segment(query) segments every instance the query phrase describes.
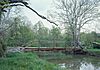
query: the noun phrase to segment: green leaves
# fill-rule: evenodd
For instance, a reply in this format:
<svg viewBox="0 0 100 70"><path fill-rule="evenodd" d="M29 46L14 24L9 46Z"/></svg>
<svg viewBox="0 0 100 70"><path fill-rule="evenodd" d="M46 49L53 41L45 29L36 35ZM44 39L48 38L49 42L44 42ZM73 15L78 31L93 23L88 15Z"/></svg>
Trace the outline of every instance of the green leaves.
<svg viewBox="0 0 100 70"><path fill-rule="evenodd" d="M8 57L3 59L0 59L0 66L1 70L60 70L62 69L58 68L58 66L54 64L52 64L44 60L37 58L39 57L32 53L10 53L12 54L8 54Z"/></svg>
<svg viewBox="0 0 100 70"><path fill-rule="evenodd" d="M22 22L21 19L17 18L19 19L15 18L13 24L13 25L8 32L7 42L7 46L8 45L12 47L16 46L14 47L21 46L19 47L26 46L31 46L32 44L31 43L34 39L34 34L31 28L28 26L24 24L21 24L26 22ZM12 21L13 21L13 20L12 19Z"/></svg>

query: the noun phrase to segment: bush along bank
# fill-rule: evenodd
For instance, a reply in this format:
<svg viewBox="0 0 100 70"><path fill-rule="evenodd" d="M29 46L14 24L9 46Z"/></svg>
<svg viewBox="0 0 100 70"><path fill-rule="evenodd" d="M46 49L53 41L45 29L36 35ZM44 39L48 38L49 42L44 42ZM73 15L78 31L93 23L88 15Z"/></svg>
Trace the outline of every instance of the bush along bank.
<svg viewBox="0 0 100 70"><path fill-rule="evenodd" d="M11 53L6 55L8 56L5 58L0 58L0 70L64 70L66 69L62 69L55 64L53 64L39 58L38 57L38 56L32 53Z"/></svg>

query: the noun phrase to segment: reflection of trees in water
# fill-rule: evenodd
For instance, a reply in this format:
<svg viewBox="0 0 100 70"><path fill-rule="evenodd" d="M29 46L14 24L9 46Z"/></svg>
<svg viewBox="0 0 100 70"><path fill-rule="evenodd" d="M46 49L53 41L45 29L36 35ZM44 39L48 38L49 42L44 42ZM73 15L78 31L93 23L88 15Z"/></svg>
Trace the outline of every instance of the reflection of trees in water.
<svg viewBox="0 0 100 70"><path fill-rule="evenodd" d="M89 63L87 64L92 64L94 67L99 68L100 66L100 58L94 57L88 57L90 58L86 57L88 58L83 58L83 61Z"/></svg>
<svg viewBox="0 0 100 70"><path fill-rule="evenodd" d="M81 65L80 70L88 70L86 69L90 70L88 69L93 70L94 70L94 66L90 63L84 62L85 63L81 63Z"/></svg>
<svg viewBox="0 0 100 70"><path fill-rule="evenodd" d="M100 70L100 67L95 66L91 63L83 62L85 63L81 63L80 70Z"/></svg>
<svg viewBox="0 0 100 70"><path fill-rule="evenodd" d="M68 69L75 70L79 70L80 66L81 66L80 61L81 60L76 60L78 61L71 61L67 63L66 64L66 68Z"/></svg>
<svg viewBox="0 0 100 70"><path fill-rule="evenodd" d="M67 69L76 70L100 70L100 61L96 60L98 59L91 58L87 59L89 58L83 58L75 60L74 60L67 62L66 62L65 66Z"/></svg>
<svg viewBox="0 0 100 70"><path fill-rule="evenodd" d="M58 65L69 70L100 70L100 58L87 56L70 56L72 57L68 57L64 60L59 60L55 59L57 60L52 60L52 58L50 62L58 64L60 64Z"/></svg>

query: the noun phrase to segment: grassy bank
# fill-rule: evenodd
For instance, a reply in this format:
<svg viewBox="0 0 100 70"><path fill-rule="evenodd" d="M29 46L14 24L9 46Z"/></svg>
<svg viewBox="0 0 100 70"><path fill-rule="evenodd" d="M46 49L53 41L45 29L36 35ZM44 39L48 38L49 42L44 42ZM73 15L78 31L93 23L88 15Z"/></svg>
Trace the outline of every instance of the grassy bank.
<svg viewBox="0 0 100 70"><path fill-rule="evenodd" d="M85 51L87 51L93 54L100 56L100 49L85 49Z"/></svg>
<svg viewBox="0 0 100 70"><path fill-rule="evenodd" d="M12 53L14 54L9 54L8 53L7 58L1 58L0 61L0 70L63 70L57 66L58 65L52 64L44 60L37 58L39 57L32 53Z"/></svg>
<svg viewBox="0 0 100 70"><path fill-rule="evenodd" d="M100 49L86 49L87 51L94 52L100 52Z"/></svg>
<svg viewBox="0 0 100 70"><path fill-rule="evenodd" d="M66 58L66 54L65 54L61 52L55 52L51 51L48 51L44 52L34 52L43 59L46 59L44 58L49 59L62 59L62 60Z"/></svg>

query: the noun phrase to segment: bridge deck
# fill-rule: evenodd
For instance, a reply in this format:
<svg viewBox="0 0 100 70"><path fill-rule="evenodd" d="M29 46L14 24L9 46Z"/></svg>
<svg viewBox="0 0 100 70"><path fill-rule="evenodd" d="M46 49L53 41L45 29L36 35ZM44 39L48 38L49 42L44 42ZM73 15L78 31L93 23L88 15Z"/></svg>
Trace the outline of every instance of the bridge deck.
<svg viewBox="0 0 100 70"><path fill-rule="evenodd" d="M66 51L66 48L60 47L38 47L40 48L36 47L25 47L24 50L25 52L32 51Z"/></svg>

